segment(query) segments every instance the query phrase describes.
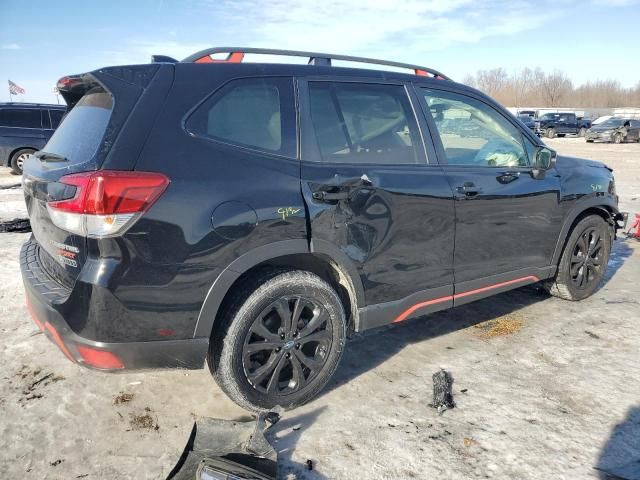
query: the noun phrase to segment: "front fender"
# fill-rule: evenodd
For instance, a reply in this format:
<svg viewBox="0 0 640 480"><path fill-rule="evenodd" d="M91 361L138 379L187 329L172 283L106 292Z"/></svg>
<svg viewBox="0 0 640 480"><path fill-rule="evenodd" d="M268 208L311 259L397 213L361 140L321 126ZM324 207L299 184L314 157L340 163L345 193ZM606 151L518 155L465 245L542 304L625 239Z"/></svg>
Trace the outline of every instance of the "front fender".
<svg viewBox="0 0 640 480"><path fill-rule="evenodd" d="M615 220L619 213L618 207L615 201L610 195L602 193L598 193L580 198L565 217L552 258L552 265L557 265L567 239L576 220L579 216L588 210L592 209L596 209L601 212L608 220L614 228L616 224Z"/></svg>

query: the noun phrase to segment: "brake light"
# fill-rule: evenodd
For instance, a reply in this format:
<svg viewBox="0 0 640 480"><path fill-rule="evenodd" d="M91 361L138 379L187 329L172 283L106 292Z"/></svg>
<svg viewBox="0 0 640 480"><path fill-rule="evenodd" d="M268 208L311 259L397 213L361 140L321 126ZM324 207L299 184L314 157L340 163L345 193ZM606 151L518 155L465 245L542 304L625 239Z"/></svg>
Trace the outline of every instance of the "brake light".
<svg viewBox="0 0 640 480"><path fill-rule="evenodd" d="M163 174L148 172L108 171L95 171L63 176L58 182L76 187L74 198L49 202L47 208L54 224L64 230L80 235L98 238L110 237L120 235L133 225L140 217L155 202L168 186L170 180Z"/></svg>

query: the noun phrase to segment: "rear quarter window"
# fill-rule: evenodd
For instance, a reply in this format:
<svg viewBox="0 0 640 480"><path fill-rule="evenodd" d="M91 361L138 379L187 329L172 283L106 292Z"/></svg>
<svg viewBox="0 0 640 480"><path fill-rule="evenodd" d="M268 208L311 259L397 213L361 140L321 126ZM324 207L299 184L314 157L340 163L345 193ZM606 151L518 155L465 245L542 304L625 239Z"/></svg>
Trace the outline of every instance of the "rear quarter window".
<svg viewBox="0 0 640 480"><path fill-rule="evenodd" d="M239 79L229 82L201 104L187 120L185 125L188 132L193 135L224 143L291 157L296 155L295 124L295 114L293 102L293 86L291 78L253 78L251 79Z"/></svg>
<svg viewBox="0 0 640 480"><path fill-rule="evenodd" d="M100 146L110 119L113 107L113 100L110 94L101 89L94 89L81 98L67 115L42 151L60 155L67 158L69 164L78 164L91 160Z"/></svg>

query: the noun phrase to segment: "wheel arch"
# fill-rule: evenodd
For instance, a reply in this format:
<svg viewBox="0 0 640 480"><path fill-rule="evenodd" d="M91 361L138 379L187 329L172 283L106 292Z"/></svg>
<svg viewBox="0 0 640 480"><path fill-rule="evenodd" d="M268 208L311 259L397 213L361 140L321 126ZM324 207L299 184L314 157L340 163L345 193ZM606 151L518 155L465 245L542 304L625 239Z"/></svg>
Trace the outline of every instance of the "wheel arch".
<svg viewBox="0 0 640 480"><path fill-rule="evenodd" d="M336 253L332 248L324 246L319 247L312 242L311 251L306 238L297 240L286 240L262 246L245 253L232 262L215 280L207 294L197 320L193 337L210 337L220 323L225 304L239 285L258 271L268 268L286 268L310 271L318 275L335 288L345 308L351 329L358 323L358 308L363 306L364 298L363 288L355 268L342 252Z"/></svg>
<svg viewBox="0 0 640 480"><path fill-rule="evenodd" d="M565 219L554 252L551 265L557 265L564 250L567 241L576 224L584 218L590 215L599 215L606 221L612 225L615 225L614 217L618 212L617 204L611 199L606 199L602 197L592 197L582 201L572 209Z"/></svg>
<svg viewBox="0 0 640 480"><path fill-rule="evenodd" d="M35 151L36 151L40 150L36 147L28 146L19 146L10 151L6 158L3 161L3 165L6 166L11 166L11 160L16 153L21 150L27 149Z"/></svg>

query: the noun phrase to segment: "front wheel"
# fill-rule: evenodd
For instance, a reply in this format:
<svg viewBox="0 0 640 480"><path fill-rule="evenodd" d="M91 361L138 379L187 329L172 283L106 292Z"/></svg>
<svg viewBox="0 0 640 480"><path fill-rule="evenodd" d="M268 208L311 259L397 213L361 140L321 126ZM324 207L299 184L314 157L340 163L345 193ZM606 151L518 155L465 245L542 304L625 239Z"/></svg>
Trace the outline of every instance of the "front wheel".
<svg viewBox="0 0 640 480"><path fill-rule="evenodd" d="M550 294L568 300L575 301L585 299L594 293L603 279L608 263L611 245L611 238L610 227L604 219L596 214L584 218L573 229L568 239L559 263L556 277L545 284Z"/></svg>
<svg viewBox="0 0 640 480"><path fill-rule="evenodd" d="M225 309L226 329L223 335L213 335L208 359L209 367L217 383L230 398L245 409L253 411L267 410L277 406L290 409L303 404L315 397L331 378L341 358L346 338L346 316L340 299L331 286L315 274L304 271L270 271L257 276L239 289L239 293Z"/></svg>
<svg viewBox="0 0 640 480"><path fill-rule="evenodd" d="M619 134L615 134L613 138L613 143L618 144L622 143L622 135L618 133Z"/></svg>

